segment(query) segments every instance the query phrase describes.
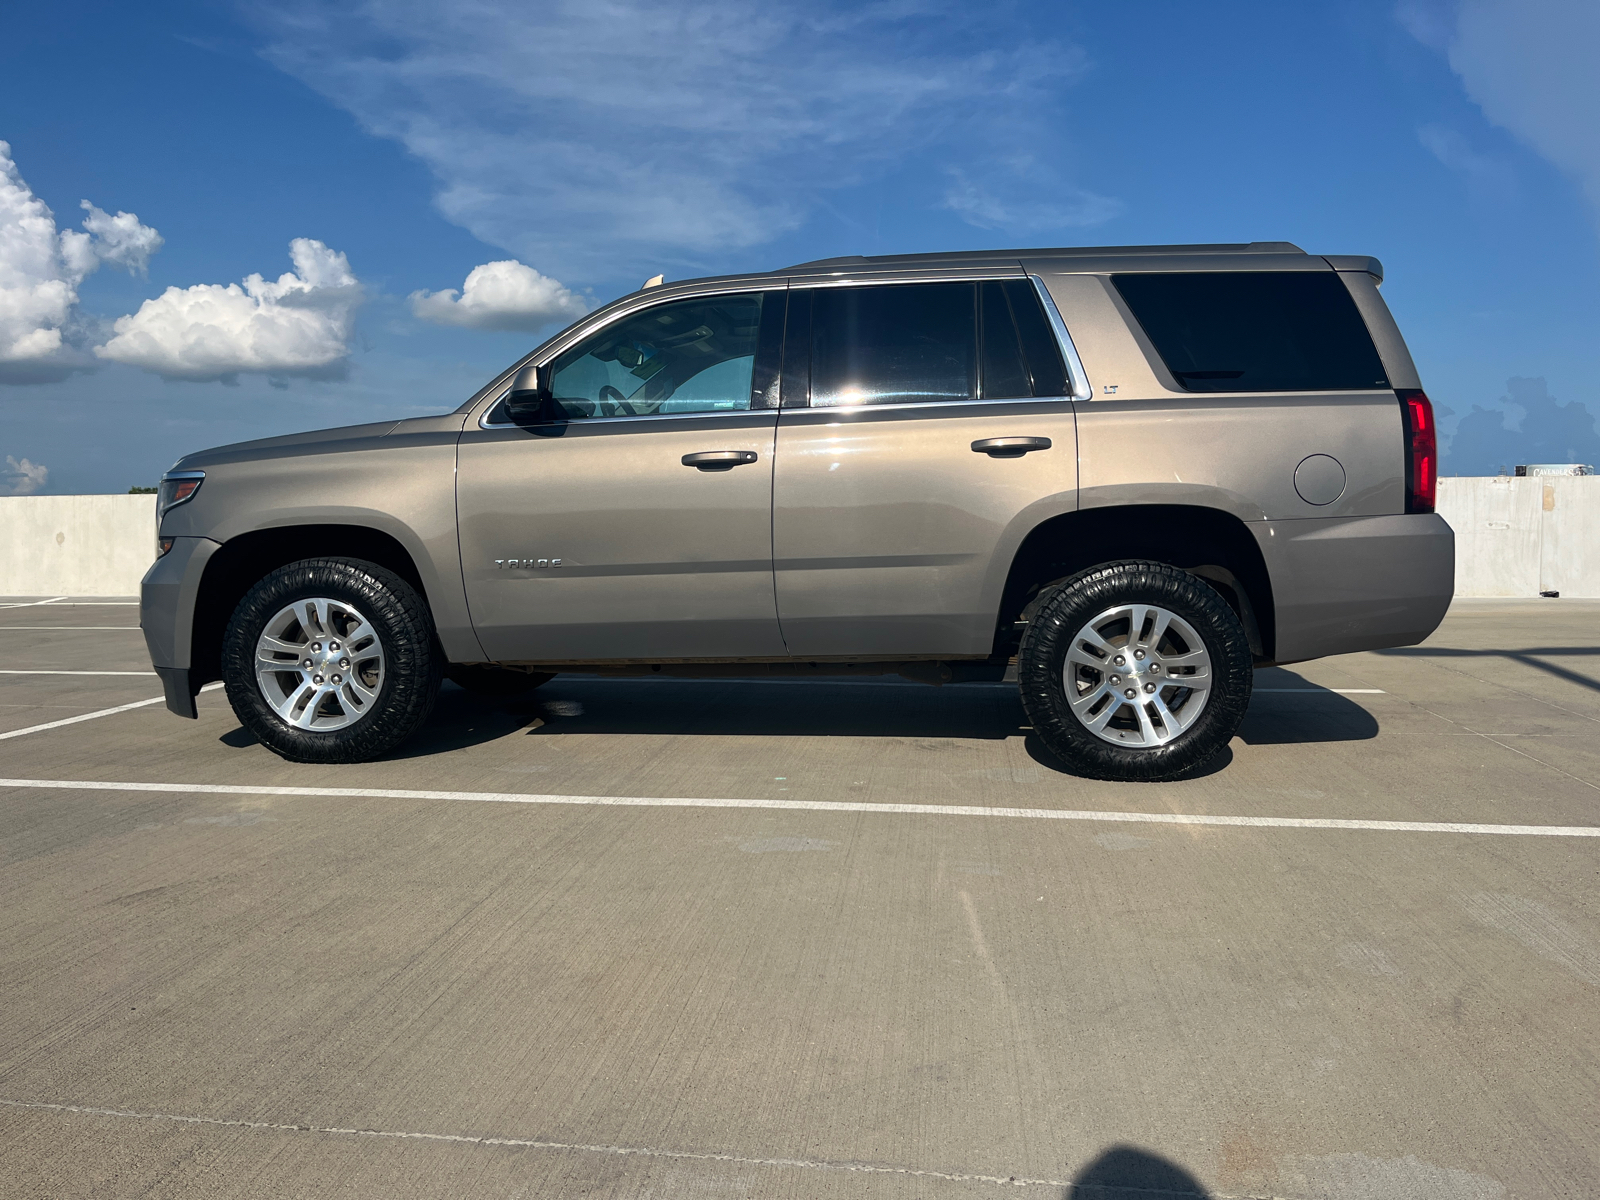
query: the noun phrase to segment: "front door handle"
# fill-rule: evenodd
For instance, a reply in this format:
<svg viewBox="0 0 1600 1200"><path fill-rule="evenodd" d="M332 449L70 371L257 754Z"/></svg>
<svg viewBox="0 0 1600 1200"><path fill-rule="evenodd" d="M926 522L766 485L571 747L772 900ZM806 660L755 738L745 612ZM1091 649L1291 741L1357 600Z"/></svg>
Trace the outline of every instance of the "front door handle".
<svg viewBox="0 0 1600 1200"><path fill-rule="evenodd" d="M978 440L971 443L971 449L975 452L985 453L996 458L1011 458L1020 457L1031 451L1049 449L1052 445L1051 438L1036 436L1014 436L1012 437L998 437Z"/></svg>
<svg viewBox="0 0 1600 1200"><path fill-rule="evenodd" d="M753 451L722 450L698 452L684 455L681 460L683 465L695 467L702 471L726 471L738 465L753 463L758 460L758 454Z"/></svg>

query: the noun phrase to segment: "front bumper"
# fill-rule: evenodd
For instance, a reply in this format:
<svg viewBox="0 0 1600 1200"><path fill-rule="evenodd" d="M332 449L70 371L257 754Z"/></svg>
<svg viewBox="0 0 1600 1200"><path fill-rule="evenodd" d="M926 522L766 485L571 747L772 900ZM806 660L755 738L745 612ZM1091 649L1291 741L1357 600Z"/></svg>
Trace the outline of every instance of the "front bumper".
<svg viewBox="0 0 1600 1200"><path fill-rule="evenodd" d="M192 633L196 603L206 564L221 544L206 538L177 537L171 550L153 563L141 583L140 622L152 663L163 684L168 709L176 714L192 718L197 716L194 697L204 680L191 679Z"/></svg>
<svg viewBox="0 0 1600 1200"><path fill-rule="evenodd" d="M1454 535L1448 524L1435 513L1376 517L1287 520L1250 523L1268 569L1274 598L1276 624L1274 658L1281 663L1421 642L1437 628L1449 607L1454 591Z"/></svg>

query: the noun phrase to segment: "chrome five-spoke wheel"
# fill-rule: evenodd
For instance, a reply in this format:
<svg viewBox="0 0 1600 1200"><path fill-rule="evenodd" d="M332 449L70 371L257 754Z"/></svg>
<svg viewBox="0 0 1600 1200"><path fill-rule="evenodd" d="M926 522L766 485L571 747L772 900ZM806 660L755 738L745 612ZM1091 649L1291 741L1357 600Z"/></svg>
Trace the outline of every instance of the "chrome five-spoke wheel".
<svg viewBox="0 0 1600 1200"><path fill-rule="evenodd" d="M285 723L302 730L329 731L351 726L373 711L384 682L385 658L383 645L373 625L349 603L326 597L311 597L290 602L267 621L257 640L255 659L256 680L264 700Z"/></svg>
<svg viewBox="0 0 1600 1200"><path fill-rule="evenodd" d="M1151 604L1127 603L1109 607L1082 625L1068 645L1063 668L1063 685L1072 713L1085 729L1106 742L1129 747L1154 747L1166 744L1192 726L1204 710L1212 684L1212 663L1200 635L1180 615Z"/></svg>

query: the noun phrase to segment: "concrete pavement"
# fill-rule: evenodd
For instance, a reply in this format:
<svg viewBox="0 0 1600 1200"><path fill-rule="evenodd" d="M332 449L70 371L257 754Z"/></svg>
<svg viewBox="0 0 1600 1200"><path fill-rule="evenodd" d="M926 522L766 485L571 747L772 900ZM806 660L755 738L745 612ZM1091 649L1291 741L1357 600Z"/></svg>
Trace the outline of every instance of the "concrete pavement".
<svg viewBox="0 0 1600 1200"><path fill-rule="evenodd" d="M1013 690L997 685L557 679L516 705L482 703L448 686L424 738L387 763L337 768L284 764L244 735L219 692L202 696L198 723L148 706L0 741L0 777L157 786L151 791L0 787L0 1171L20 1196L986 1196L1015 1189L1037 1196L1560 1197L1600 1192L1600 965L1599 838L1038 819L1014 809L1600 828L1600 601L1462 601L1426 646L1266 670L1241 737L1207 775L1174 785L1109 785L1063 776L1031 738ZM0 610L0 667L33 671L148 670L128 607L56 605ZM0 675L0 734L157 696L153 675ZM443 793L642 800L640 804L482 802ZM841 804L962 806L981 814L829 809ZM309 789L312 795L216 794L192 785ZM714 808L660 804L677 798L749 802ZM430 795L331 795L334 789Z"/></svg>

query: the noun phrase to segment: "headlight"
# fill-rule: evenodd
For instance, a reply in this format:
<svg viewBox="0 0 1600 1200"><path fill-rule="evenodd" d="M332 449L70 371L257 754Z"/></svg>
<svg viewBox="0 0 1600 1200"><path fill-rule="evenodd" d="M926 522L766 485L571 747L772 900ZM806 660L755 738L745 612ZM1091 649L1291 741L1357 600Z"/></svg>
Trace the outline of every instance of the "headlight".
<svg viewBox="0 0 1600 1200"><path fill-rule="evenodd" d="M189 500L196 494L205 478L205 471L171 471L162 477L159 483L157 511L158 530L164 514L172 508Z"/></svg>
<svg viewBox="0 0 1600 1200"><path fill-rule="evenodd" d="M161 527L166 511L189 500L196 494L205 478L205 471L192 470L188 471L171 471L162 476L159 482L156 513L157 537L157 557L163 557L172 547L173 539L161 537Z"/></svg>

